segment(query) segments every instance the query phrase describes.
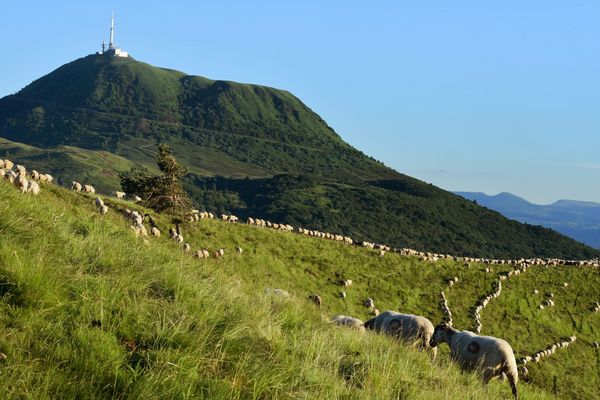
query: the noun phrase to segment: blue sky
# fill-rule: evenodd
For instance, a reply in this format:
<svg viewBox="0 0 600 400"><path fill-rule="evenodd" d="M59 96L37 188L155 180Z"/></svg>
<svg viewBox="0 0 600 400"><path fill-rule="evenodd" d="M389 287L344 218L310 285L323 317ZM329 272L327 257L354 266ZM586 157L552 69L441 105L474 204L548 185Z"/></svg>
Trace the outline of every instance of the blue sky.
<svg viewBox="0 0 600 400"><path fill-rule="evenodd" d="M67 62L98 50L102 39L107 39L111 10L116 11L116 43L140 61L211 78L262 84L289 90L320 115L349 143L398 170L449 190L483 191L491 195L505 190L542 204L565 198L600 202L600 33L600 2L588 1L375 1L150 1L56 2L25 1L4 3L0 21L0 35L4 38L0 68L0 96L13 93L37 78Z"/></svg>

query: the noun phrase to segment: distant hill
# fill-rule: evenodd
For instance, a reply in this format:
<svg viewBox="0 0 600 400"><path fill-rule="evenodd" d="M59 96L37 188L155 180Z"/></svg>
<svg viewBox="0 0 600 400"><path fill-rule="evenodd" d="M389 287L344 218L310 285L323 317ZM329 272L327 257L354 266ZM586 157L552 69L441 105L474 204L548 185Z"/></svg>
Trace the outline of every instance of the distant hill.
<svg viewBox="0 0 600 400"><path fill-rule="evenodd" d="M509 193L502 193L492 196L477 192L454 192L457 194L470 200L475 200L478 204L499 212L507 217L521 222L548 227L595 248L600 249L600 204L591 202L568 200L561 200L548 205L540 205L531 203L524 199Z"/></svg>
<svg viewBox="0 0 600 400"><path fill-rule="evenodd" d="M84 179L105 192L119 189L118 173L136 165L152 168L158 142L170 143L179 161L189 169L186 186L198 208L264 218L349 235L357 239L388 243L394 246L465 255L499 257L552 256L570 258L587 258L598 256L599 252L547 229L517 223L455 195L395 171L345 143L325 121L289 92L263 86L214 80L149 65L133 59L91 55L66 64L14 94L0 99L0 136L7 140L0 142L0 156L9 157L54 173L60 182L69 184L71 180Z"/></svg>

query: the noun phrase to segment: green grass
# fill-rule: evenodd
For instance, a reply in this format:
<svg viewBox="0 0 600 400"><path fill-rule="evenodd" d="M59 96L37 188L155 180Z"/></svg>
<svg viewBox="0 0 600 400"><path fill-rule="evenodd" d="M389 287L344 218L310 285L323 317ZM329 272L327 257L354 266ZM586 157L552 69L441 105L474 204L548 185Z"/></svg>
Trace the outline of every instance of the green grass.
<svg viewBox="0 0 600 400"><path fill-rule="evenodd" d="M236 224L206 221L184 229L184 236L197 248L227 247L225 258L198 260L183 253L179 246L166 238L136 239L116 209L133 205L108 199L112 211L103 217L96 213L91 196L69 192L59 187L44 185L38 197L22 195L4 181L0 182L0 351L8 356L0 365L0 391L4 398L54 399L59 398L174 398L441 399L499 399L511 396L506 382L495 382L485 388L477 376L462 373L443 355L433 365L427 355L384 336L339 329L324 322L336 311L367 318L361 298L371 294L379 307L418 312L439 320L435 305L443 277L458 266L429 265L390 254L381 260L368 251L305 237ZM355 280L345 303L334 296L338 289L331 281L337 274ZM524 399L549 399L550 395L529 384L519 386ZM264 296L264 287L283 287L293 295L287 300ZM318 310L304 299L309 292L318 292L324 299L323 309ZM164 231L167 227L168 217L156 216ZM233 252L236 244L245 249L240 257ZM598 329L598 320L590 320L590 327Z"/></svg>

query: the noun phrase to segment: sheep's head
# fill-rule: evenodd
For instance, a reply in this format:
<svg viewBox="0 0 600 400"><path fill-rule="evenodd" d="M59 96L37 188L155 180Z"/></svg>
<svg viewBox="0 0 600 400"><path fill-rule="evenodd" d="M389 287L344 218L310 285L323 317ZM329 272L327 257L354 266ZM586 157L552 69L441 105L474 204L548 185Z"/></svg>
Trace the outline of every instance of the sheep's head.
<svg viewBox="0 0 600 400"><path fill-rule="evenodd" d="M429 343L430 347L437 347L441 343L447 341L447 336L448 332L452 331L451 326L446 323L441 323L435 327L434 331Z"/></svg>

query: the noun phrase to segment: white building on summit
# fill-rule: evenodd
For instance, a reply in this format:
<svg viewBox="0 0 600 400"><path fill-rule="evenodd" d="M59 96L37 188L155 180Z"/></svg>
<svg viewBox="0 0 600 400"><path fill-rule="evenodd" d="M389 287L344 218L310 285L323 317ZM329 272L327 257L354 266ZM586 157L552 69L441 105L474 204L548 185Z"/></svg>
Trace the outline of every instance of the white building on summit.
<svg viewBox="0 0 600 400"><path fill-rule="evenodd" d="M102 51L96 54L105 54L110 56L121 57L128 57L128 53L115 46L114 41L114 12L111 19L110 35L110 39L109 44L107 50L104 40L102 46Z"/></svg>

